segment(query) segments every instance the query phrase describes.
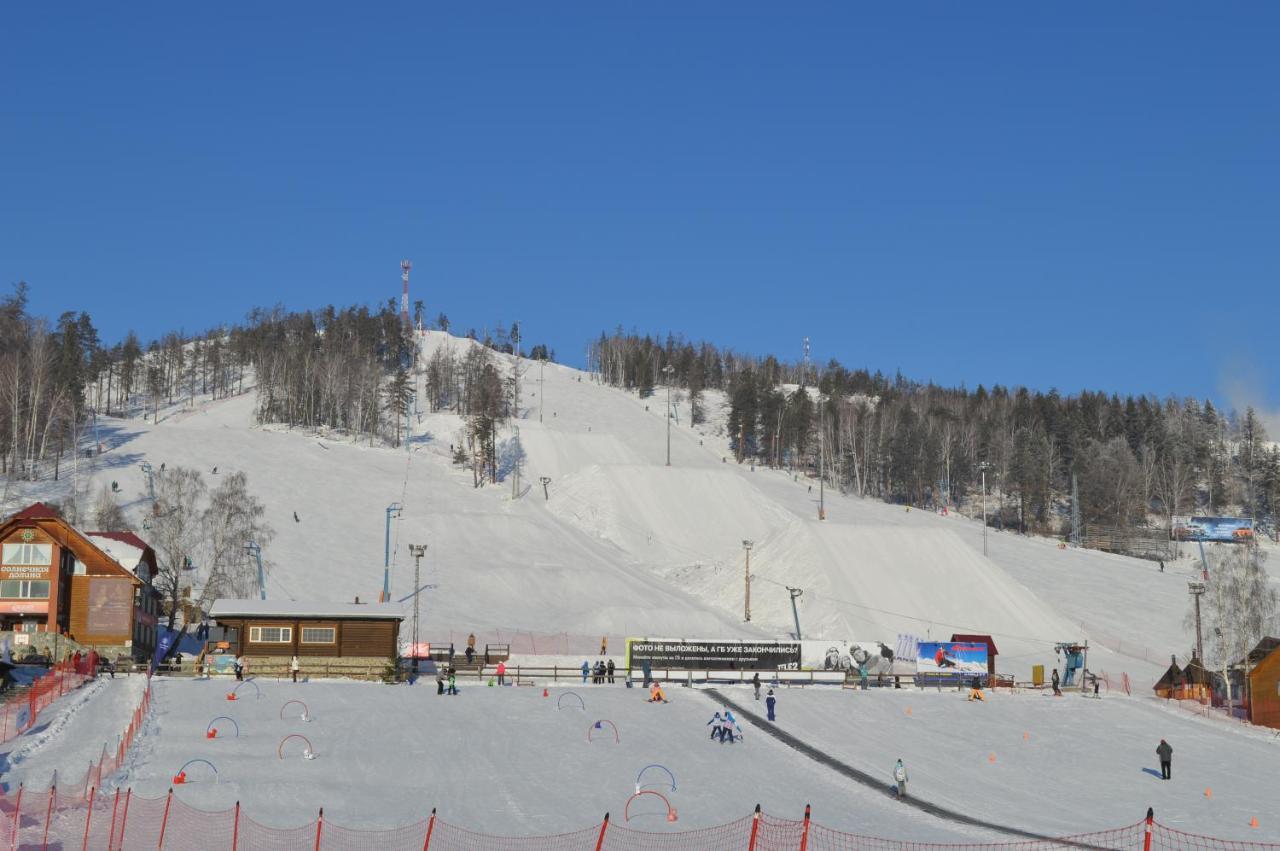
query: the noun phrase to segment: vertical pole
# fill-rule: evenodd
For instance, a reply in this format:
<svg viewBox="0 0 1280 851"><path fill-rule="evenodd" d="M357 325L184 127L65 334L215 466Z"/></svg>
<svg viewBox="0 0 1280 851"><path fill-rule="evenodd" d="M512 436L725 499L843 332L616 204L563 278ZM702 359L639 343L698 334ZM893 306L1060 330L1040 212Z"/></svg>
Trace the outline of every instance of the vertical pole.
<svg viewBox="0 0 1280 851"><path fill-rule="evenodd" d="M810 825L811 809L810 805L806 804L803 823L801 839L799 851L807 851L807 845Z"/></svg>
<svg viewBox="0 0 1280 851"><path fill-rule="evenodd" d="M7 731L9 708L9 703L5 702L5 707L2 732L0 732L0 742L7 741Z"/></svg>
<svg viewBox="0 0 1280 851"><path fill-rule="evenodd" d="M825 431L823 420L822 393L819 385L818 400L819 459L819 480L820 488L819 511L819 520L825 520Z"/></svg>
<svg viewBox="0 0 1280 851"><path fill-rule="evenodd" d="M165 833L167 826L167 819L169 814L173 793L172 787L170 787L168 793L162 818L162 822L159 835L158 848L163 848Z"/></svg>
<svg viewBox="0 0 1280 851"><path fill-rule="evenodd" d="M88 805L86 809L86 816L83 840L82 845L82 851L87 851L94 795L96 788L91 788L88 798Z"/></svg>
<svg viewBox="0 0 1280 851"><path fill-rule="evenodd" d="M669 366L664 371L667 377L666 427L666 466L671 466L670 453L671 455L671 371Z"/></svg>
<svg viewBox="0 0 1280 851"><path fill-rule="evenodd" d="M18 834L20 825L21 807L24 786L20 784L13 814L13 828L10 845L10 851L16 851Z"/></svg>
<svg viewBox="0 0 1280 851"><path fill-rule="evenodd" d="M125 832L127 824L127 817L129 809L129 805L131 800L131 787L126 790L125 804L121 819L121 830L118 844L116 846L118 849L123 848L125 837Z"/></svg>
<svg viewBox="0 0 1280 851"><path fill-rule="evenodd" d="M321 807L319 811L314 847L315 851L319 851L320 847L323 824L323 808Z"/></svg>
<svg viewBox="0 0 1280 851"><path fill-rule="evenodd" d="M745 547L744 597L744 621L751 621L750 606L750 553L751 549L749 546Z"/></svg>
<svg viewBox="0 0 1280 851"><path fill-rule="evenodd" d="M1154 818L1153 809L1149 807L1147 813L1145 821L1144 842L1144 851L1151 851L1153 828L1153 822Z"/></svg>
<svg viewBox="0 0 1280 851"><path fill-rule="evenodd" d="M1201 592L1193 592L1195 604L1195 617L1196 633L1197 659L1203 664L1204 657L1203 652L1201 621L1201 607L1200 602Z"/></svg>
<svg viewBox="0 0 1280 851"><path fill-rule="evenodd" d="M606 812L600 828L600 830L595 848L595 851L602 851L605 836L609 823L609 813Z"/></svg>
<svg viewBox="0 0 1280 851"><path fill-rule="evenodd" d="M120 799L119 789L117 788L115 792L113 804L112 817L107 843L107 851L110 851L114 838Z"/></svg>
<svg viewBox="0 0 1280 851"><path fill-rule="evenodd" d="M427 826L426 834L424 842L423 851L428 851L436 819L436 808L433 808L430 815Z"/></svg>
<svg viewBox="0 0 1280 851"><path fill-rule="evenodd" d="M50 792L46 815L46 822L44 830L44 834L42 844L42 851L47 851L48 845L48 838L52 811L56 797L56 785L50 787Z"/></svg>
<svg viewBox="0 0 1280 851"><path fill-rule="evenodd" d="M231 851L237 851L238 839L238 826L240 818L240 802L237 800L235 804L234 814L233 831L232 846Z"/></svg>
<svg viewBox="0 0 1280 851"><path fill-rule="evenodd" d="M755 851L756 847L759 828L759 823L761 815L761 809L759 804L757 804L754 812L749 842L748 851Z"/></svg>
<svg viewBox="0 0 1280 851"><path fill-rule="evenodd" d="M984 557L988 555L987 540L987 511L986 500L985 477L985 468L983 468L981 473L982 479L982 500L983 522L983 551Z"/></svg>

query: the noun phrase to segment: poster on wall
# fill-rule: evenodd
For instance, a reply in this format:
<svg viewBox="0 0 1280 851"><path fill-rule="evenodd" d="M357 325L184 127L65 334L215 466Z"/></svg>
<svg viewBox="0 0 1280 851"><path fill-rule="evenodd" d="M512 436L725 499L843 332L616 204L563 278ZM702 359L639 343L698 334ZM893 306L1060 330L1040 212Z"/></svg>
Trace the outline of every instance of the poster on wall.
<svg viewBox="0 0 1280 851"><path fill-rule="evenodd" d="M743 641L721 640L627 638L627 665L637 669L646 661L652 668L671 668L694 670L795 670L801 666L801 643L792 641Z"/></svg>
<svg viewBox="0 0 1280 851"><path fill-rule="evenodd" d="M880 641L831 641L806 639L801 642L802 668L811 670L866 672L869 677L884 676L913 676L916 672L916 661L914 656L905 658L896 653L895 648Z"/></svg>
<svg viewBox="0 0 1280 851"><path fill-rule="evenodd" d="M1210 516L1173 517L1172 536L1177 541L1199 541L1223 543L1251 543L1254 539L1254 519L1245 518Z"/></svg>
<svg viewBox="0 0 1280 851"><path fill-rule="evenodd" d="M131 617L133 610L134 591L132 583L112 578L89 578L88 608L86 626L87 633L91 635L128 635L131 631Z"/></svg>
<svg viewBox="0 0 1280 851"><path fill-rule="evenodd" d="M985 643L955 642L919 642L917 664L918 672L923 675L968 675L988 673L988 649Z"/></svg>

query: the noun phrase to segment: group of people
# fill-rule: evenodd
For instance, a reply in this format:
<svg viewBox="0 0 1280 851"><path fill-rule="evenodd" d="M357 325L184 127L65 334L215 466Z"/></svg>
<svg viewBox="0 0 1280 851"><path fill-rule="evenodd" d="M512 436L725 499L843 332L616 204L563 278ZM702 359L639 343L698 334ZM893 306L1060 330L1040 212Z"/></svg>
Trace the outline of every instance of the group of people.
<svg viewBox="0 0 1280 851"><path fill-rule="evenodd" d="M584 659L581 668L583 685L587 683L589 676L593 684L614 684L615 664L612 659L606 661L600 660L593 665Z"/></svg>
<svg viewBox="0 0 1280 851"><path fill-rule="evenodd" d="M456 682L456 669L451 665L445 669L437 673L437 695L457 695L458 693Z"/></svg>
<svg viewBox="0 0 1280 851"><path fill-rule="evenodd" d="M718 739L722 745L724 742L733 743L742 739L743 734L740 726L730 710L726 708L723 715L717 710L708 723L712 728L710 737L713 741Z"/></svg>

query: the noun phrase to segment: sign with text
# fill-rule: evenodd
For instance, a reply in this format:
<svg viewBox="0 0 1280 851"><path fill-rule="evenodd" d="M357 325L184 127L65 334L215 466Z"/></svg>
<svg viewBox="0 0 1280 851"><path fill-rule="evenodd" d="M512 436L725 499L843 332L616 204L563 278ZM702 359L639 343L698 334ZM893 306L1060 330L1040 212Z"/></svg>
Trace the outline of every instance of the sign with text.
<svg viewBox="0 0 1280 851"><path fill-rule="evenodd" d="M988 673L988 646L984 643L958 642L920 642L917 665L919 674L938 675L984 675Z"/></svg>
<svg viewBox="0 0 1280 851"><path fill-rule="evenodd" d="M1254 539L1254 519L1244 518L1209 516L1173 517L1172 536L1179 541L1198 541L1229 543L1251 543Z"/></svg>
<svg viewBox="0 0 1280 851"><path fill-rule="evenodd" d="M636 667L647 661L652 668L673 668L699 670L720 670L735 669L758 670L798 670L801 663L801 646L799 642L674 639L647 639L627 638L627 657L629 666Z"/></svg>

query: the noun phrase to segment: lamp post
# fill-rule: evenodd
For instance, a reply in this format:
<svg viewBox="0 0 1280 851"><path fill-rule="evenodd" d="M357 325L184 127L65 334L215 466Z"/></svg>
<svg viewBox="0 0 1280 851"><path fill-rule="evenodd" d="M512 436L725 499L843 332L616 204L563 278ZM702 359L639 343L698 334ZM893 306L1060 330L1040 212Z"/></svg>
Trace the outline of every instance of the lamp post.
<svg viewBox="0 0 1280 851"><path fill-rule="evenodd" d="M748 622L751 620L750 605L750 584L751 580L750 571L750 553L753 547L753 541L744 539L742 542L745 553L744 592L744 621Z"/></svg>
<svg viewBox="0 0 1280 851"><path fill-rule="evenodd" d="M427 548L426 544L409 544L409 550L415 561L412 630L412 639L413 669L415 676L419 670L419 597L421 588L420 577L420 562Z"/></svg>
<svg viewBox="0 0 1280 851"><path fill-rule="evenodd" d="M987 512L985 478L986 472L994 466L984 461L979 464L982 480L982 499L983 521L983 550L984 558L988 553Z"/></svg>
<svg viewBox="0 0 1280 851"><path fill-rule="evenodd" d="M390 527L393 517L399 518L402 512L402 505L396 502L389 505L385 510L384 560L384 582L380 602L386 602L390 600L389 581L390 549Z"/></svg>
<svg viewBox="0 0 1280 851"><path fill-rule="evenodd" d="M539 422L542 423L543 419L545 395L544 382L544 369L546 361L545 357L539 359L539 367L540 371L539 376Z"/></svg>
<svg viewBox="0 0 1280 851"><path fill-rule="evenodd" d="M666 466L671 466L671 386L672 376L675 370L674 366L668 364L662 370L667 379L666 432Z"/></svg>
<svg viewBox="0 0 1280 851"><path fill-rule="evenodd" d="M544 502L549 500L548 486L551 480L551 478L547 476L540 476L540 481L544 489Z"/></svg>
<svg viewBox="0 0 1280 851"><path fill-rule="evenodd" d="M1194 602L1197 658L1203 664L1203 653L1201 623L1201 608L1200 604L1201 596L1206 592L1206 584L1202 581L1193 580L1188 583L1189 592L1193 597Z"/></svg>

